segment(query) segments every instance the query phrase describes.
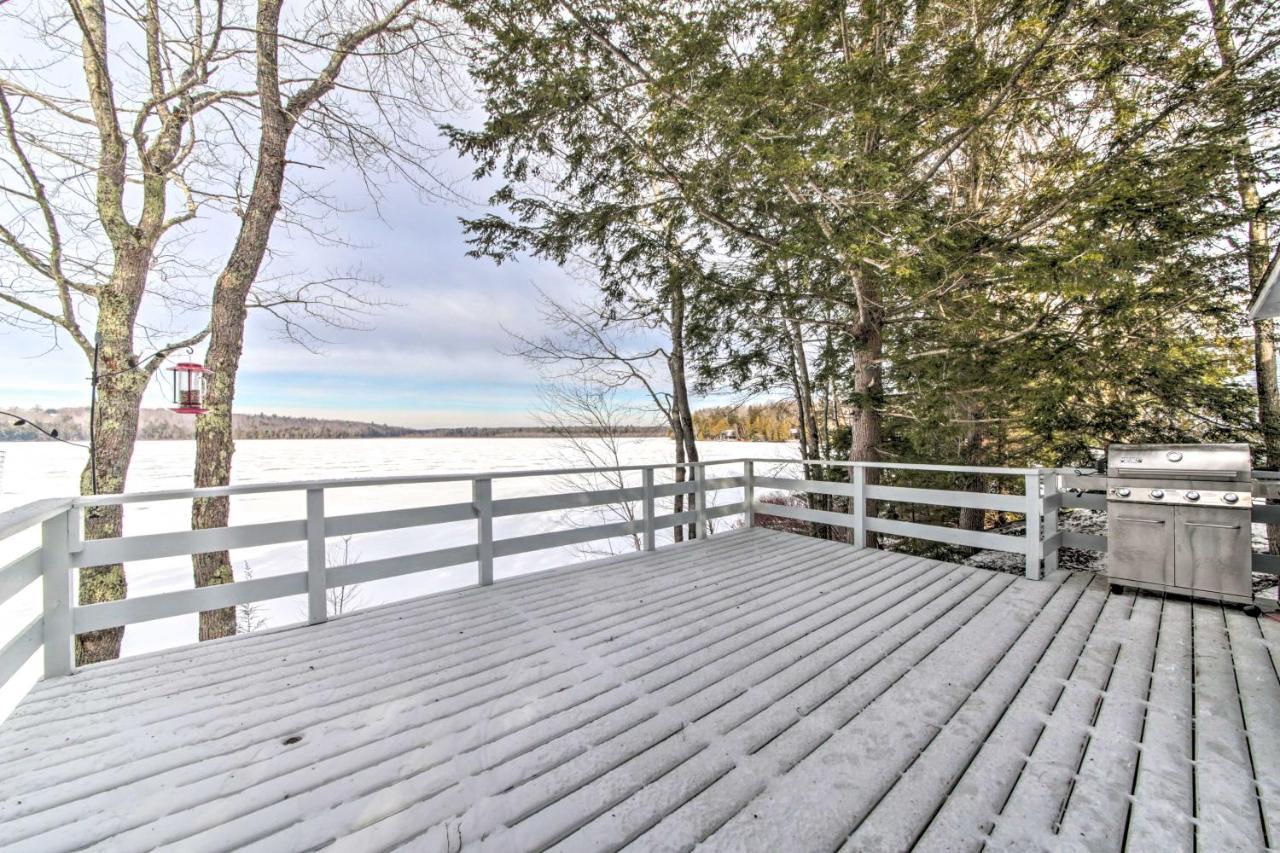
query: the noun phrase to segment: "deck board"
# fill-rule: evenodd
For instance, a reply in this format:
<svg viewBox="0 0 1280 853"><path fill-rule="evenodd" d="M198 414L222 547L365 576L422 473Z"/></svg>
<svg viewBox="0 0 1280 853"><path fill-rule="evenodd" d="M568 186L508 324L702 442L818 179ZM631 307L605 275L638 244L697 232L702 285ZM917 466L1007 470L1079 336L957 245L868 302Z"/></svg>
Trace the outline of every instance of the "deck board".
<svg viewBox="0 0 1280 853"><path fill-rule="evenodd" d="M1280 740L1275 736L1280 730L1280 683L1257 621L1234 609L1225 613L1250 751L1255 769L1280 767ZM1280 844L1280 774L1255 773L1260 805L1268 844L1273 847Z"/></svg>
<svg viewBox="0 0 1280 853"><path fill-rule="evenodd" d="M1087 736L1095 718L1120 648L1118 636L1125 626L1133 600L1132 594L1110 596L1070 678L1066 683L1029 755L1023 765L1008 799L999 810L987 847L997 850L1041 849L1056 827L1087 744Z"/></svg>
<svg viewBox="0 0 1280 853"><path fill-rule="evenodd" d="M1233 662L1222 608L1198 603L1192 606L1195 717L1194 750L1197 843L1201 848L1263 849L1265 844L1252 757L1245 729Z"/></svg>
<svg viewBox="0 0 1280 853"><path fill-rule="evenodd" d="M1078 575L1062 585L1055 607L1028 629L1025 643L1020 643L1012 654L1006 657L978 690L974 690L956 713L898 777L870 813L850 835L844 850L882 849L887 850L908 850L921 838L942 804L971 766L975 756L1030 679L1045 665L1051 666L1055 646L1079 608L1090 579Z"/></svg>
<svg viewBox="0 0 1280 853"><path fill-rule="evenodd" d="M809 849L834 849L853 832L878 792L887 787L910 758L1000 659L1058 587L1052 582L1034 585L1010 583L942 637L938 645L854 712L841 714L817 746L786 745L777 749L780 773L767 788L707 841L711 850L734 850L763 841L768 849L783 849L797 838ZM803 807L816 790L826 790L824 809L806 811Z"/></svg>
<svg viewBox="0 0 1280 853"><path fill-rule="evenodd" d="M916 843L916 849L928 851L972 850L981 848L999 812L1019 778L1024 763L1044 731L1046 721L1079 663L1082 651L1096 626L1099 614L1108 597L1099 585L1090 585L1058 633L1043 662L1036 668L991 732L980 743L977 753L953 787Z"/></svg>
<svg viewBox="0 0 1280 853"><path fill-rule="evenodd" d="M1095 721L1088 732L1081 762L1063 807L1057 832L1069 844L1085 849L1104 849L1125 836L1129 810L1127 799L1116 795L1116 791L1131 791L1145 722L1145 710L1149 697L1163 602L1156 597L1138 596L1130 611L1120 639L1120 649L1099 706Z"/></svg>
<svg viewBox="0 0 1280 853"><path fill-rule="evenodd" d="M1280 635L1273 624L1224 607L1149 596L1114 595L1090 576L1056 572L1041 581L759 529L370 609L320 626L272 631L111 663L39 685L0 730L0 847L7 850L306 849L647 850L860 850L1095 849L1170 849L1208 849L1275 844L1280 819L1280 698Z"/></svg>
<svg viewBox="0 0 1280 853"><path fill-rule="evenodd" d="M1192 760L1192 686L1191 609L1186 603L1164 600L1158 632L1156 655L1136 766L1126 839L1128 848L1138 850L1191 850L1194 844L1194 774Z"/></svg>

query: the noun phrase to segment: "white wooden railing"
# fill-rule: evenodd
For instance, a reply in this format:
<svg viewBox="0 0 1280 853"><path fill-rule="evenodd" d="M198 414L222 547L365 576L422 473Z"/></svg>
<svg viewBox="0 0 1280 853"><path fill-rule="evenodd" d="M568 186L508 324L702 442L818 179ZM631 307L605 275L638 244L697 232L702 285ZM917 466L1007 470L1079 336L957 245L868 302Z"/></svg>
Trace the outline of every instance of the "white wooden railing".
<svg viewBox="0 0 1280 853"><path fill-rule="evenodd" d="M1056 532L1055 478L1041 470L836 462L821 464L849 469L847 483L783 476L782 468L796 463L736 458L685 465L689 480L657 483L656 472L673 470L672 464L595 468L390 477L243 485L46 500L0 514L0 542L39 525L41 545L0 569L0 606L37 580L42 580L41 613L16 631L0 628L0 686L43 647L43 675L54 676L72 672L75 634L296 595L306 595L308 621L313 624L327 620L327 589L474 563L479 586L492 584L494 559L551 548L634 535L645 550L656 548L656 532L689 523L706 536L712 519L741 515L749 526L758 513L851 529L853 543L864 546L868 531L1024 554L1027 577L1039 578L1043 569L1054 569L1060 537ZM86 605L75 604L75 573L84 567L305 541L306 571ZM304 493L306 512L302 519L238 524L222 528L141 534L85 541L81 521L86 508L280 492ZM469 521L475 524L474 543L337 566L326 566L327 538ZM866 516L866 500L976 508L1026 514L1033 536L1022 537ZM326 495L341 490L469 481L471 501L349 514L326 513ZM505 538L494 538L494 518L624 503L639 506L635 519ZM1023 494L988 494L867 484L867 470L876 468L987 475L1023 479ZM493 482L520 478L607 475L640 479L640 485L499 499L493 497ZM847 513L761 502L758 493L770 489L849 497ZM660 515L658 501L686 494L692 508ZM715 492L742 489L741 498L720 506L711 501ZM738 467L731 476L708 477L708 468ZM757 465L776 466L758 474Z"/></svg>
<svg viewBox="0 0 1280 853"><path fill-rule="evenodd" d="M38 526L41 544L0 569L0 606L40 579L42 583L41 613L16 631L0 627L0 687L43 647L43 675L65 675L73 670L73 636L84 632L297 595L306 595L308 621L313 624L327 620L327 589L475 562L479 585L492 584L494 558L635 534L646 549L656 548L656 531L692 523L706 531L712 519L745 513L743 502L712 506L708 498L719 490L744 488L744 476L707 477L707 468L741 461L688 464L692 478L678 482L656 483L654 472L674 466L660 465L391 477L257 484L43 500L0 514L0 543ZM306 571L236 581L222 585L133 597L118 601L77 606L74 600L75 572L86 567L305 541ZM306 511L303 519L240 524L221 528L130 535L86 541L82 533L83 511L95 507L283 492L304 492ZM327 538L461 522L475 522L473 544L327 567L325 544ZM472 499L466 502L340 515L325 513L325 495L339 489L470 482ZM494 518L626 502L641 506L638 519L500 539L494 539ZM561 477L639 472L640 486L494 499L493 481L533 477ZM693 509L658 515L659 499L688 495Z"/></svg>
<svg viewBox="0 0 1280 853"><path fill-rule="evenodd" d="M755 486L849 497L849 514L796 507L755 503L754 512L852 529L854 545L864 548L868 531L906 538L913 538L981 549L1024 554L1026 577L1040 579L1043 570L1055 570L1060 539L1057 535L1057 504L1047 499L1056 493L1056 480L1051 471L1035 468L1009 468L836 461L823 461L819 465L849 469L849 482L753 476L748 467L748 476ZM885 518L866 514L866 500L1000 511L1026 515L1026 530L1039 532L1023 536L971 530ZM979 475L1022 480L1022 494L988 493L867 484L867 472L872 469Z"/></svg>
<svg viewBox="0 0 1280 853"><path fill-rule="evenodd" d="M657 548L657 531L693 524L701 537L711 533L711 520L740 515L749 526L759 514L848 529L852 543L864 547L869 532L1024 555L1026 576L1035 580L1056 567L1060 547L1106 551L1106 536L1059 530L1059 510L1074 508L1105 510L1104 478L1079 478L1068 469L970 467L831 461L806 463L772 459L733 459L685 465L690 479L658 483L658 472L672 472L673 464L307 481L43 500L0 514L0 545L39 528L40 544L0 568L0 607L41 580L39 614L24 624L0 624L0 689L40 650L45 677L71 673L74 636L79 633L297 595L306 595L308 622L327 620L327 589L474 563L479 586L494 583L494 559L556 547L634 535L643 549ZM204 588L174 591L82 606L74 602L76 572L84 567L296 542L306 544L305 570ZM305 494L305 515L300 519L239 524L222 528L141 534L86 541L81 533L84 510L94 507L284 492ZM454 522L474 523L473 543L335 566L326 565L327 538L438 525ZM348 514L326 512L326 495L345 490L435 483L470 483L470 501ZM867 514L867 501L977 509L1025 515L1027 535L967 530ZM639 507L632 519L504 538L494 538L495 518L619 504ZM638 485L495 499L495 480L604 475L640 480ZM868 483L868 470L980 475L1004 481L992 494ZM766 489L846 497L847 513L759 500ZM785 473L806 464L848 469L847 480L806 479ZM1280 506L1256 504L1254 522L1280 523ZM690 498L689 510L659 514L660 502L680 494ZM1255 554L1254 569L1280 575L1280 558ZM711 499L717 492L742 489L730 502L718 505ZM708 469L737 468L728 476L708 476ZM1278 475L1255 471L1256 478L1276 480Z"/></svg>

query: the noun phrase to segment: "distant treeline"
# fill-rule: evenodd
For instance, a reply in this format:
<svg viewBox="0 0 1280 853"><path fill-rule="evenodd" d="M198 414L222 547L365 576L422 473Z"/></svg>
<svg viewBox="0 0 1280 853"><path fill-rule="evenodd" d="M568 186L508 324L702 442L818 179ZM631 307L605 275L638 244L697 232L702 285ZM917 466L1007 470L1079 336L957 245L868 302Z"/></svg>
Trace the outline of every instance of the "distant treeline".
<svg viewBox="0 0 1280 853"><path fill-rule="evenodd" d="M546 438L562 437L566 431L573 434L587 436L595 434L596 430L589 427L559 427L553 430L540 426L530 427L461 427L418 430L413 434L425 437L501 437ZM664 427L642 426L618 426L610 428L611 434L627 437L666 437L670 432Z"/></svg>
<svg viewBox="0 0 1280 853"><path fill-rule="evenodd" d="M544 427L461 427L418 429L375 423L333 419L272 415L259 413L233 415L233 432L236 438L245 440L416 437L427 438L438 437L551 437L551 433ZM36 424L48 431L56 430L60 438L75 441L87 441L89 416L87 407L57 408L24 408L10 407L3 410L19 418ZM138 433L138 440L190 440L194 438L195 418L163 409L142 409ZM0 441L50 440L27 425L15 425L15 418L4 418L0 423ZM638 426L621 428L624 435L638 437L666 435L664 430Z"/></svg>
<svg viewBox="0 0 1280 853"><path fill-rule="evenodd" d="M696 410L692 413L696 437L700 440L715 439L734 439L748 441L784 441L793 438L798 423L795 402L791 400L781 400L753 405L714 407Z"/></svg>

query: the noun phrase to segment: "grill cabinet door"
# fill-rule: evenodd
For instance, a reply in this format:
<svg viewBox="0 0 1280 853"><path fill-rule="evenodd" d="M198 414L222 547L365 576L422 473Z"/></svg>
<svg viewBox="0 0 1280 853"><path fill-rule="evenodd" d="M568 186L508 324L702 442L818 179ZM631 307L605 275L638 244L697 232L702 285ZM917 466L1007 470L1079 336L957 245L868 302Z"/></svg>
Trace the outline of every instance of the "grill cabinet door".
<svg viewBox="0 0 1280 853"><path fill-rule="evenodd" d="M1152 584L1172 584L1174 580L1174 507L1137 504L1119 504L1112 502L1108 508L1108 573L1111 579L1121 582L1126 580Z"/></svg>
<svg viewBox="0 0 1280 853"><path fill-rule="evenodd" d="M1176 576L1178 585L1203 591L1248 596L1251 592L1251 517L1248 510L1213 507L1178 507L1176 523Z"/></svg>

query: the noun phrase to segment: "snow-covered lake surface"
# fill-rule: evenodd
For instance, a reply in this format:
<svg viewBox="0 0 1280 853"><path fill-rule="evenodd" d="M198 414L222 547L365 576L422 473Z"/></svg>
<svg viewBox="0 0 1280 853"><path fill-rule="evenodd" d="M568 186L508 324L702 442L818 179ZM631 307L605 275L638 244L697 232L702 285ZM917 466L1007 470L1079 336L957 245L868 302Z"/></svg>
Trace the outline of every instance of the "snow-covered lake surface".
<svg viewBox="0 0 1280 853"><path fill-rule="evenodd" d="M583 467L592 464L578 451L559 440L480 438L238 441L233 482L245 483ZM5 462L0 479L0 511L38 499L75 494L86 451L60 443L0 443ZM474 543L474 522L459 523L355 536L348 542L330 540L330 563L335 565ZM340 514L470 501L471 484L466 482L330 490L326 495L326 513ZM130 471L128 492L191 487L194 442L140 442ZM349 610L475 583L475 566L468 565L359 585ZM191 564L185 557L132 562L126 566L130 597L193 588ZM237 578L268 576L305 570L305 542L232 551ZM123 653L127 656L196 641L196 616L192 615L133 625L126 628ZM547 568L632 547L626 541L545 550L496 560L495 573L499 578ZM235 497L232 502L232 524L304 518L303 491ZM126 535L189 529L190 500L129 505L125 518ZM559 529L568 524L605 523L619 518L583 512L569 519L559 512L496 519L494 536L502 538ZM496 480L495 499L611 486L607 483L577 478L541 477ZM703 459L767 458L794 459L799 454L794 443L707 442L700 445ZM618 447L623 464L659 463L672 459L672 442L661 438L627 439ZM305 600L297 596L260 604L256 616L265 627L288 624L305 619ZM39 611L37 584L0 609L0 623L22 626ZM6 561L36 544L36 531L3 544L0 559ZM717 493L717 504L740 500L740 490ZM739 467L711 470L711 476L737 474ZM639 485L639 472L628 475L625 485Z"/></svg>

